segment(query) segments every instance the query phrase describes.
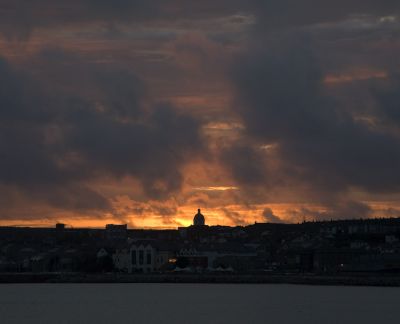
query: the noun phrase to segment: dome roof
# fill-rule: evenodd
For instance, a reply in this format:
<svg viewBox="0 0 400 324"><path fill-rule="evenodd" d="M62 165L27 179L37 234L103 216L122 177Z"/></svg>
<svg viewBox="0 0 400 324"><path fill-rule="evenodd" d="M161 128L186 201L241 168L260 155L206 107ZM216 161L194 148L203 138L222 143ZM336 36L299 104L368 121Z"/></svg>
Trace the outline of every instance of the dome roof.
<svg viewBox="0 0 400 324"><path fill-rule="evenodd" d="M198 209L198 213L194 216L193 225L198 226L205 225L205 219L203 215L201 213L200 209Z"/></svg>

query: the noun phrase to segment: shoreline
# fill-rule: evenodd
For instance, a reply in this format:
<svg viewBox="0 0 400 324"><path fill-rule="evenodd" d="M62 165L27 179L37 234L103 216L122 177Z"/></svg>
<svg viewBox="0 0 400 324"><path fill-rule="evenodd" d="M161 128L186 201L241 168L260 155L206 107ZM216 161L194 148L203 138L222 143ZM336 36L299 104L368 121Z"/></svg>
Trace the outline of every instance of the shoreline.
<svg viewBox="0 0 400 324"><path fill-rule="evenodd" d="M365 286L388 287L400 287L400 275L393 275L385 274L379 275L375 274L345 275L309 275L289 274L281 275L271 274L267 275L253 274L233 274L229 275L199 274L119 274L112 273L108 274L56 273L2 273L0 276L0 284L37 283L139 283L176 283L233 284L283 284L306 285L335 286Z"/></svg>

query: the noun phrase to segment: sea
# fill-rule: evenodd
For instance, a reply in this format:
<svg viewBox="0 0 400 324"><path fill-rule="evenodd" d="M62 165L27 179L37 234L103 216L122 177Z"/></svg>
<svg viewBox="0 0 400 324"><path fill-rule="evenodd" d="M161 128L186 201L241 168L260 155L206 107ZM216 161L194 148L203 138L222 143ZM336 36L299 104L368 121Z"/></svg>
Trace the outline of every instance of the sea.
<svg viewBox="0 0 400 324"><path fill-rule="evenodd" d="M309 286L278 284L272 285L266 284L147 284L0 284L0 324L22 323L45 324L81 323L108 324L131 323L166 323L170 324L191 323L259 323L282 324L289 323L310 324L347 323L351 324L382 323L400 323L400 288L332 286Z"/></svg>

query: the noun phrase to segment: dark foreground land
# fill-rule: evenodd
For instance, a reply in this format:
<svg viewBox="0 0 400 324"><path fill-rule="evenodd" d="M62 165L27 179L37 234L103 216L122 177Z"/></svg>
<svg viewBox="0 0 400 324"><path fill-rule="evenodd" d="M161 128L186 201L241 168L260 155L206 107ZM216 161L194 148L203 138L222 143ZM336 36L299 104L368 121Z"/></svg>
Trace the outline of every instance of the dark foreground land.
<svg viewBox="0 0 400 324"><path fill-rule="evenodd" d="M400 275L392 275L386 274L382 275L372 274L340 275L328 276L330 275L303 275L283 274L279 275L249 274L216 275L210 274L119 274L112 273L108 274L72 274L50 273L4 273L0 275L0 283L4 284L11 283L182 283L229 284L288 284L311 285L350 286L367 286L400 287Z"/></svg>
<svg viewBox="0 0 400 324"><path fill-rule="evenodd" d="M252 225L235 227L196 225L170 230L154 230L128 229L126 225L107 224L105 229L83 229L67 228L62 224L57 224L55 228L34 228L0 227L0 283L31 283L35 282L74 283L231 283L279 283L321 285L400 286L400 218L329 221L323 222L305 222L297 224L256 223Z"/></svg>

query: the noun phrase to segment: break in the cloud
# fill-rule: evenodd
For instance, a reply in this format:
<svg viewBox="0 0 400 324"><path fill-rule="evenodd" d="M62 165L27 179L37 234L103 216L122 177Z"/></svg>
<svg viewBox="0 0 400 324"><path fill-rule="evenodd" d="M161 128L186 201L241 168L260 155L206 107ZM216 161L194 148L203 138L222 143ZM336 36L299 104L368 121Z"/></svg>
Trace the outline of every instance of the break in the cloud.
<svg viewBox="0 0 400 324"><path fill-rule="evenodd" d="M210 219L214 222L225 220L227 224L245 224L255 221L298 221L302 219L358 218L377 216L372 201L383 201L378 212L390 215L397 210L393 203L399 197L400 128L400 69L397 58L400 53L400 2L392 0L377 1L361 0L311 0L131 1L0 0L0 170L1 218L44 220L72 218L115 220L136 225L148 217L148 226L176 226L188 223L193 215L185 212L200 207L210 208ZM277 212L267 206L285 206ZM293 204L312 206L295 208Z"/></svg>

